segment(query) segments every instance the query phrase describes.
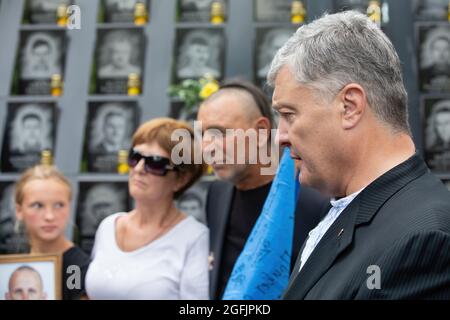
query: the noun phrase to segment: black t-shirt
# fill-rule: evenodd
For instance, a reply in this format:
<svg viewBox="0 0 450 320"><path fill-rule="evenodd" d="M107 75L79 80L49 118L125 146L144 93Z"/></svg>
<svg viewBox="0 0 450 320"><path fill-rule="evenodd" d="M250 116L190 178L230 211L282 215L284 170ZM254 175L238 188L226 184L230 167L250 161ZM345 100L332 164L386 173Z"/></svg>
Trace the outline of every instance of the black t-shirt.
<svg viewBox="0 0 450 320"><path fill-rule="evenodd" d="M241 252L242 251L247 239L261 212L266 198L269 192L272 182L268 184L251 190L241 190L235 189L233 199L231 206L231 210L227 226L223 250L223 257L220 266L220 276L218 285L219 299L221 298L235 263Z"/></svg>
<svg viewBox="0 0 450 320"><path fill-rule="evenodd" d="M90 261L89 256L77 246L74 246L64 252L63 255L62 286L63 300L75 300L79 299L86 294L85 289L85 278L86 274ZM80 284L80 288L78 290L77 288L71 289L68 287L67 280L69 280L69 284L74 284L73 275L77 273L72 270L68 269L72 265L78 266L81 274Z"/></svg>

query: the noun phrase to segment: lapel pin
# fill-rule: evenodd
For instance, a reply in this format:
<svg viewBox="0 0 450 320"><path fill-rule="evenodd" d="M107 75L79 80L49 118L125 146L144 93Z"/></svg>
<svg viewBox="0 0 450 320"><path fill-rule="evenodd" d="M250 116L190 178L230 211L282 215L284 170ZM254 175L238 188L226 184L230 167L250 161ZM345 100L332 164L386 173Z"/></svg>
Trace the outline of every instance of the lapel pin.
<svg viewBox="0 0 450 320"><path fill-rule="evenodd" d="M210 255L208 257L208 269L211 271L214 267L214 252L210 252Z"/></svg>
<svg viewBox="0 0 450 320"><path fill-rule="evenodd" d="M344 230L345 229L341 229L338 234L338 238L339 237L343 234Z"/></svg>

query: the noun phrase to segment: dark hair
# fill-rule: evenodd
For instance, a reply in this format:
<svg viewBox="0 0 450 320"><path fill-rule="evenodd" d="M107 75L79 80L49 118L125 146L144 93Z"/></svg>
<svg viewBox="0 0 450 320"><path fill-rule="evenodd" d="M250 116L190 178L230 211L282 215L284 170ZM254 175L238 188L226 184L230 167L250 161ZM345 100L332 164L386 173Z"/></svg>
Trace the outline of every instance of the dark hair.
<svg viewBox="0 0 450 320"><path fill-rule="evenodd" d="M36 114L28 114L26 115L22 118L22 122L23 124L26 120L31 119L36 119L40 122L42 121L41 117Z"/></svg>
<svg viewBox="0 0 450 320"><path fill-rule="evenodd" d="M48 47L49 51L50 50L50 46L48 42L43 40L37 40L33 45L33 50L40 46L41 46L45 45L44 46Z"/></svg>
<svg viewBox="0 0 450 320"><path fill-rule="evenodd" d="M242 80L230 80L226 81L220 86L219 91L226 89L239 89L244 91L250 94L254 101L262 116L269 120L271 129L275 127L273 116L271 109L271 103L264 92L261 89L250 82Z"/></svg>

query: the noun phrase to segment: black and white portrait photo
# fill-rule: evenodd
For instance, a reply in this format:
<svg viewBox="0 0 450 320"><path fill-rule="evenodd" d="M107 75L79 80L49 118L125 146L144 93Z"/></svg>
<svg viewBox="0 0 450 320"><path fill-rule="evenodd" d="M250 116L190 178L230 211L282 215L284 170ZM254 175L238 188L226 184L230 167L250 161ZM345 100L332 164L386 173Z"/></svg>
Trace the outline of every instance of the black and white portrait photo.
<svg viewBox="0 0 450 320"><path fill-rule="evenodd" d="M103 5L105 18L105 22L134 22L134 13L135 7L137 3L144 3L148 9L148 1L142 0L103 0Z"/></svg>
<svg viewBox="0 0 450 320"><path fill-rule="evenodd" d="M438 99L429 98L424 100L424 105L425 125L424 132L425 154L425 158L430 168L435 171L442 172L450 172L450 97L446 98Z"/></svg>
<svg viewBox="0 0 450 320"><path fill-rule="evenodd" d="M207 193L210 182L208 181L199 181L183 193L176 201L177 208L184 213L195 218L200 222L206 224L206 212L205 210Z"/></svg>
<svg viewBox="0 0 450 320"><path fill-rule="evenodd" d="M413 0L413 5L415 16L417 20L426 21L447 21L448 9L449 4L448 0Z"/></svg>
<svg viewBox="0 0 450 320"><path fill-rule="evenodd" d="M369 0L335 0L336 11L356 10L364 14L366 14L368 6L369 6Z"/></svg>
<svg viewBox="0 0 450 320"><path fill-rule="evenodd" d="M79 243L81 247L85 252L89 253L92 249L95 237L95 233L101 221L108 216L114 213L128 211L130 208L130 200L128 194L128 190L127 183L115 182L103 182L95 183L88 182L81 183L79 188L80 192L78 199L78 204L76 220L76 224L79 230Z"/></svg>
<svg viewBox="0 0 450 320"><path fill-rule="evenodd" d="M177 38L178 40L176 72L177 79L198 78L202 77L208 74L217 79L222 78L223 60L223 51L224 37L221 30L207 29L190 29L180 31Z"/></svg>
<svg viewBox="0 0 450 320"><path fill-rule="evenodd" d="M0 185L0 255L5 254L24 253L28 248L28 243L23 226L18 223L15 214L15 186L14 182L1 182Z"/></svg>
<svg viewBox="0 0 450 320"><path fill-rule="evenodd" d="M27 95L46 95L50 94L50 83L52 75L56 74L63 75L65 36L63 31L33 31L31 32L23 32L21 41L19 66L20 70L19 82L19 93Z"/></svg>
<svg viewBox="0 0 450 320"><path fill-rule="evenodd" d="M57 11L59 6L63 5L67 7L72 4L72 0L27 0L27 6L28 14L30 23L35 24L52 24L56 23L57 19Z"/></svg>
<svg viewBox="0 0 450 320"><path fill-rule="evenodd" d="M257 61L256 68L256 79L265 79L270 68L271 63L276 53L287 41L295 31L295 29L283 28L269 29L265 28L257 29L257 38L256 61Z"/></svg>
<svg viewBox="0 0 450 320"><path fill-rule="evenodd" d="M2 152L2 171L20 172L27 168L36 164L40 161L41 153L44 150L53 150L54 146L56 118L55 115L56 109L53 103L38 103L14 104L9 104L8 113L8 118Z"/></svg>
<svg viewBox="0 0 450 320"><path fill-rule="evenodd" d="M256 21L265 22L290 22L291 16L291 10L292 0L255 0L255 17ZM304 6L306 6L306 0L303 1Z"/></svg>
<svg viewBox="0 0 450 320"><path fill-rule="evenodd" d="M211 15L211 7L213 2L218 2L215 0L178 0L180 12L180 21L189 22L189 21L194 22L205 22L210 21ZM227 0L220 0L225 14L226 10Z"/></svg>
<svg viewBox="0 0 450 320"><path fill-rule="evenodd" d="M420 54L420 82L422 90L428 92L450 92L450 24L437 24L430 27L428 26L423 26L419 28Z"/></svg>
<svg viewBox="0 0 450 320"><path fill-rule="evenodd" d="M89 172L117 172L118 158L118 152L121 150L128 150L130 146L132 134L137 127L138 117L136 104L132 102L108 102L106 103L90 103L89 108L86 131L86 145L85 152L87 159Z"/></svg>
<svg viewBox="0 0 450 320"><path fill-rule="evenodd" d="M144 43L141 29L117 29L112 30L101 30L98 35L97 54L97 76L99 93L112 94L126 94L128 78L129 74L136 74L140 76L142 72L142 64Z"/></svg>

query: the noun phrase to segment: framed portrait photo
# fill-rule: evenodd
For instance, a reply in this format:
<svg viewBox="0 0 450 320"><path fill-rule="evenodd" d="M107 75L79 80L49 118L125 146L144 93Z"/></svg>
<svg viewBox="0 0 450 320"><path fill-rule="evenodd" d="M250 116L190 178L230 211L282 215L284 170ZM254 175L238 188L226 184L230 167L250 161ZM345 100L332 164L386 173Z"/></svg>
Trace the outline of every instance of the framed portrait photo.
<svg viewBox="0 0 450 320"><path fill-rule="evenodd" d="M423 134L424 142L425 160L432 171L436 173L450 173L450 95L443 95L441 96L432 96L424 98L422 102L423 126L424 124Z"/></svg>
<svg viewBox="0 0 450 320"><path fill-rule="evenodd" d="M413 0L412 3L415 19L421 21L447 21L448 19L447 14L448 16L448 7L449 3L448 0Z"/></svg>
<svg viewBox="0 0 450 320"><path fill-rule="evenodd" d="M211 183L210 181L204 181L200 180L183 193L176 201L176 205L178 209L187 215L194 217L198 221L205 224L207 223L206 218L206 201L208 189Z"/></svg>
<svg viewBox="0 0 450 320"><path fill-rule="evenodd" d="M139 114L136 102L126 101L122 102L119 101L115 102L91 102L89 105L85 131L85 136L84 159L86 160L88 172L116 173L118 164L118 153L122 150L129 150L133 133L137 127L139 120Z"/></svg>
<svg viewBox="0 0 450 320"><path fill-rule="evenodd" d="M416 27L419 63L419 83L421 91L426 92L431 92L450 93L450 23L416 23Z"/></svg>
<svg viewBox="0 0 450 320"><path fill-rule="evenodd" d="M28 243L23 225L17 223L15 212L15 181L6 181L4 182L0 182L0 255L5 254L24 253L28 251Z"/></svg>
<svg viewBox="0 0 450 320"><path fill-rule="evenodd" d="M191 79L200 78L208 74L218 80L223 78L224 58L224 49L225 37L222 29L179 29L177 35L176 56L175 75L176 73L176 82L185 79Z"/></svg>
<svg viewBox="0 0 450 320"><path fill-rule="evenodd" d="M125 182L81 182L79 186L79 193L77 205L76 222L78 229L78 239L75 240L84 252L90 253L94 243L96 231L101 221L110 215L119 212L128 212L131 208L131 199L128 192L128 184Z"/></svg>
<svg viewBox="0 0 450 320"><path fill-rule="evenodd" d="M283 46L296 30L295 28L259 28L256 32L256 37L255 62L255 78L260 85L261 85L265 82L272 60L279 49Z"/></svg>
<svg viewBox="0 0 450 320"><path fill-rule="evenodd" d="M50 95L51 91L51 79L53 75L60 75L63 80L65 55L66 42L65 31L61 30L54 30L50 31L22 31L20 45L19 49L20 53L18 59L19 76L18 77L18 93L24 95Z"/></svg>
<svg viewBox="0 0 450 320"><path fill-rule="evenodd" d="M147 9L150 5L150 0L102 0L102 4L104 13L104 18L105 22L109 23L113 23L134 22L134 15L136 4L140 3L144 3Z"/></svg>
<svg viewBox="0 0 450 320"><path fill-rule="evenodd" d="M334 3L336 12L343 11L351 10L355 10L361 13L365 14L367 13L367 9L369 5L369 0L335 0Z"/></svg>
<svg viewBox="0 0 450 320"><path fill-rule="evenodd" d="M42 150L54 150L56 136L57 110L55 103L10 103L8 106L8 111L1 157L1 167L3 172L21 172L30 167L40 162L41 154Z"/></svg>
<svg viewBox="0 0 450 320"><path fill-rule="evenodd" d="M212 4L219 2L222 6L223 12L226 18L227 6L227 0L178 0L179 16L179 20L182 22L209 22L211 19L211 14Z"/></svg>
<svg viewBox="0 0 450 320"><path fill-rule="evenodd" d="M61 290L62 287L61 282L62 277L61 255L26 255L4 255L0 256L0 300L61 300L62 295Z"/></svg>
<svg viewBox="0 0 450 320"><path fill-rule="evenodd" d="M290 22L291 18L291 14L292 0L254 0L254 4L255 20L259 22ZM302 2L306 7L306 0Z"/></svg>
<svg viewBox="0 0 450 320"><path fill-rule="evenodd" d="M26 10L29 22L33 24L56 24L57 18L57 13L58 7L63 6L68 7L74 2L70 0L27 0L26 5Z"/></svg>
<svg viewBox="0 0 450 320"><path fill-rule="evenodd" d="M127 94L128 84L128 78L130 74L136 74L140 79L143 72L143 61L145 45L143 31L141 28L130 28L126 29L103 29L98 31L96 54L96 70L95 70L97 82L97 93L104 94Z"/></svg>

